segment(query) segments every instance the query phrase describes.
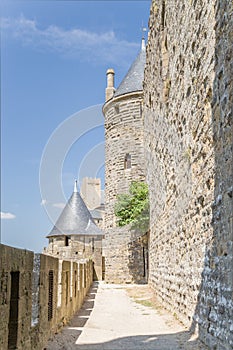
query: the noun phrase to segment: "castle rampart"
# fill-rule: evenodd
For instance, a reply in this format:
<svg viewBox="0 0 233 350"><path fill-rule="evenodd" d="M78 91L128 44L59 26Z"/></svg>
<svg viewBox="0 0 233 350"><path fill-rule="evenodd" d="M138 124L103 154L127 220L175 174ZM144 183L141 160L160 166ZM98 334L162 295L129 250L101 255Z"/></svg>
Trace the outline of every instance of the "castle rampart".
<svg viewBox="0 0 233 350"><path fill-rule="evenodd" d="M149 185L151 218L149 283L154 289L161 303L188 326L199 326L200 338L212 349L229 349L233 347L233 303L232 299L233 287L233 214L232 191L233 167L233 129L232 125L233 87L232 81L233 69L232 63L233 53L233 16L232 1L223 0L201 1L187 1L160 0L152 2L150 18L150 31L147 49L147 59L144 84L144 98L145 140L147 180Z"/></svg>
<svg viewBox="0 0 233 350"><path fill-rule="evenodd" d="M60 260L56 258L42 254L35 254L32 252L10 247L4 245L0 245L0 277L1 275L0 312L1 316L0 323L0 349L9 349L40 350L46 345L47 339L61 328L81 306L84 298L93 280L93 269L92 262L82 263L77 263L70 261Z"/></svg>

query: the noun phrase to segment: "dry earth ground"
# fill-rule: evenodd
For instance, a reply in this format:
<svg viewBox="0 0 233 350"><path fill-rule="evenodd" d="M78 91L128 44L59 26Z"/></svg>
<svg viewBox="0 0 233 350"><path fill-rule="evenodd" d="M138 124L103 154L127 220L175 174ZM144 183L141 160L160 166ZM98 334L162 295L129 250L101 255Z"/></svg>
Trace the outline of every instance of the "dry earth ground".
<svg viewBox="0 0 233 350"><path fill-rule="evenodd" d="M102 282L93 285L88 294L82 307L65 328L58 334L54 338L50 340L45 348L47 350L137 350L203 350L207 349L204 345L200 344L196 336L191 334L175 317L164 310L159 306L153 294L147 285L109 285Z"/></svg>

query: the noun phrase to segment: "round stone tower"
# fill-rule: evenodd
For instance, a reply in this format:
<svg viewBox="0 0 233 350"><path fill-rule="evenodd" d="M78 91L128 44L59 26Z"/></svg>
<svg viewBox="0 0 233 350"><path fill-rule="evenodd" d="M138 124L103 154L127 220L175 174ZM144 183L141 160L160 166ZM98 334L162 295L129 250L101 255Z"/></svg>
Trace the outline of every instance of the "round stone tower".
<svg viewBox="0 0 233 350"><path fill-rule="evenodd" d="M115 91L114 84L114 69L107 69L107 76L106 101L103 107L103 111L105 118L105 208L105 236L104 245L105 267L105 278L106 282L115 283L144 283L147 281L148 253L148 242L147 233L136 233L131 231L130 225L122 227L117 227L117 221L114 213L114 209L118 194L127 193L132 181L145 181L144 157L143 116L142 110L143 96L143 87L144 71L146 59L145 40L142 39L141 50L118 88Z"/></svg>
<svg viewBox="0 0 233 350"><path fill-rule="evenodd" d="M144 159L143 136L143 116L142 112L143 94L143 86L144 70L146 58L145 45L145 40L142 39L141 49L136 59L118 88L115 91L114 84L114 69L107 69L107 78L106 101L103 107L103 111L105 118L105 140L106 144L105 155L105 200L106 204L105 225L106 228L112 228L116 226L116 219L114 213L114 207L117 195L128 191L130 183L134 180L144 180Z"/></svg>

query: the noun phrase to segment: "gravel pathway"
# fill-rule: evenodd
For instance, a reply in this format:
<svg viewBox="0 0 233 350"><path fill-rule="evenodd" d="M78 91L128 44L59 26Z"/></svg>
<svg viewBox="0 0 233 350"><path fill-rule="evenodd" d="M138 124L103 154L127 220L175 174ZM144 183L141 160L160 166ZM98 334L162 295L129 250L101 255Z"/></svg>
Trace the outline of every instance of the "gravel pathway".
<svg viewBox="0 0 233 350"><path fill-rule="evenodd" d="M183 349L192 350L202 350L206 349L173 317L169 314L159 308L151 307L147 286L129 285L108 285L103 282L99 282L94 284L87 296L83 305L78 314L74 316L69 325L63 328L62 332L56 335L47 345L45 349L50 350L57 350L61 349L68 350L125 350L179 350Z"/></svg>

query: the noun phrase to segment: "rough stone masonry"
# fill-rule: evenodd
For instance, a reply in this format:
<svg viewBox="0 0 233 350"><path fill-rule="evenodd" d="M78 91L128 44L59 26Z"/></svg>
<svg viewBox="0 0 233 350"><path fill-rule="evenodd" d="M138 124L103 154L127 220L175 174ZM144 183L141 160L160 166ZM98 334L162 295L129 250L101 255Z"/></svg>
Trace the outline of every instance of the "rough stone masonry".
<svg viewBox="0 0 233 350"><path fill-rule="evenodd" d="M150 269L149 282L156 292L162 304L176 314L178 318L191 327L198 325L201 340L207 344L210 349L233 349L233 204L232 199L233 183L233 123L233 2L229 0L158 0L152 2L149 25L150 29L147 48L147 59L144 84L144 104L146 160L147 178L150 190L151 222L150 245Z"/></svg>

